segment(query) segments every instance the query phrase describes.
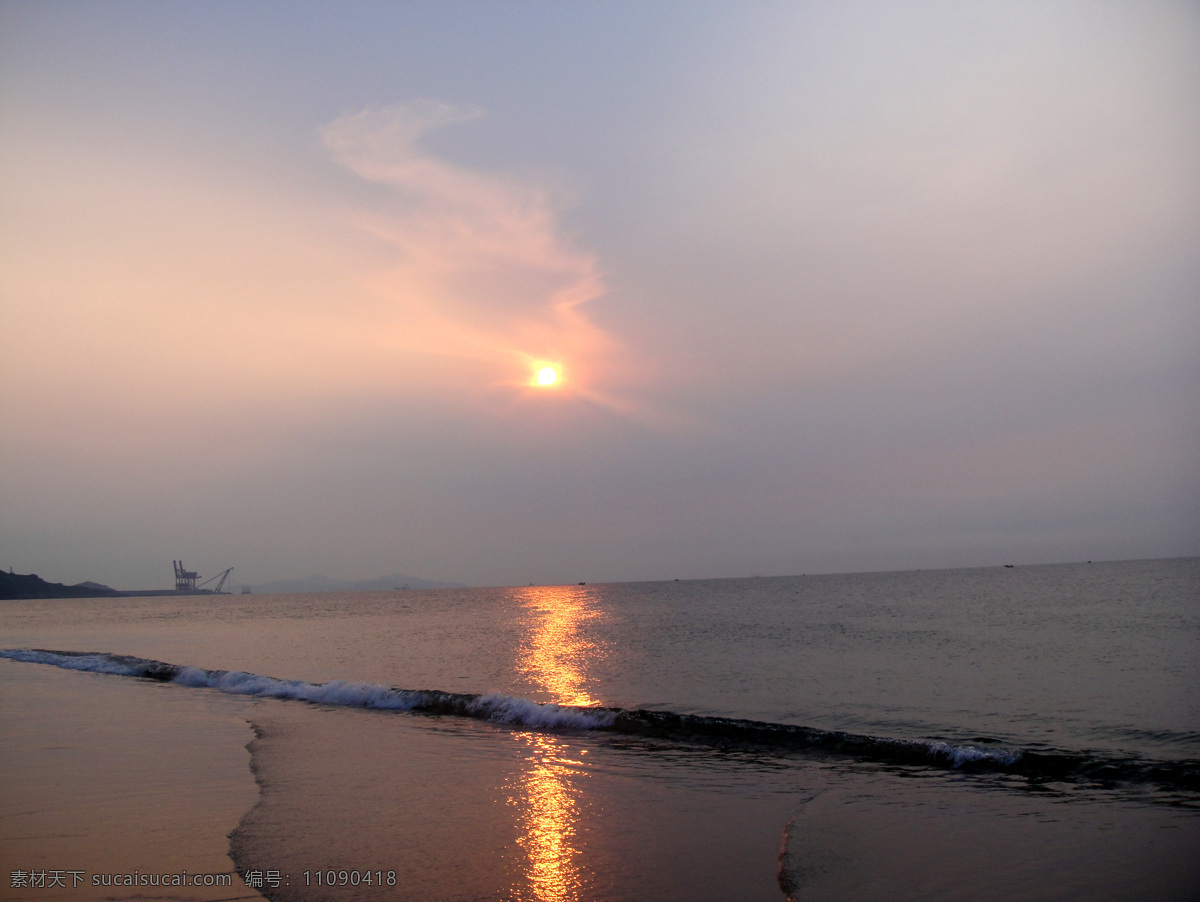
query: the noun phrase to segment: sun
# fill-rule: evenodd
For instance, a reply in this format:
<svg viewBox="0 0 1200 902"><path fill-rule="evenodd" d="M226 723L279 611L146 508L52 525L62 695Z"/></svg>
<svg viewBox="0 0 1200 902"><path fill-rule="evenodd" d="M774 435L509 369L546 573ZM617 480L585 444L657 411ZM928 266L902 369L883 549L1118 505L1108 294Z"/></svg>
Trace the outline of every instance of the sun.
<svg viewBox="0 0 1200 902"><path fill-rule="evenodd" d="M535 385L543 387L551 386L557 383L559 379L559 374L557 369L552 366L543 366L537 370L534 381Z"/></svg>

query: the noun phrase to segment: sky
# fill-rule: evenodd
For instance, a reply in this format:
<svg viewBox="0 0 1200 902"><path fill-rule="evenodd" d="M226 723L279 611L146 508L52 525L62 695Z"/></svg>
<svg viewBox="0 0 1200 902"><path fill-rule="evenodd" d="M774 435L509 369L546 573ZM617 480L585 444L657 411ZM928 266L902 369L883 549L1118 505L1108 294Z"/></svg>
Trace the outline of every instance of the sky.
<svg viewBox="0 0 1200 902"><path fill-rule="evenodd" d="M705 578L1200 555L1200 5L1184 2L450 2L0 2L0 565L62 583L93 580L128 590L170 586L174 558L209 576L233 565L233 585L318 574L359 579L394 573L478 585Z"/></svg>

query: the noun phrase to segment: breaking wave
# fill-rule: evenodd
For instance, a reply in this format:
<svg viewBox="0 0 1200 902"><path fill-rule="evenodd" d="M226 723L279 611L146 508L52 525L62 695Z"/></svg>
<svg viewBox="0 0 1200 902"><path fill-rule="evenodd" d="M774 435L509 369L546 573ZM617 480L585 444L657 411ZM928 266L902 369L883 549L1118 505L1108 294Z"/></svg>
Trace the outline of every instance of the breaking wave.
<svg viewBox="0 0 1200 902"><path fill-rule="evenodd" d="M239 671L209 670L126 655L34 649L0 650L0 657L85 671L141 678L244 695L305 701L320 704L467 717L539 730L599 730L631 736L725 747L773 751L815 750L879 762L1010 773L1037 779L1105 783L1146 782L1170 789L1200 790L1200 760L1154 761L1136 757L1117 758L1101 754L1002 748L980 738L976 744L955 744L940 740L891 738L762 721L638 709L560 705L496 694L457 693L425 689L405 689L339 680L321 683L281 679Z"/></svg>
<svg viewBox="0 0 1200 902"><path fill-rule="evenodd" d="M0 657L85 671L143 678L194 687L215 689L226 693L295 700L338 706L457 715L538 729L593 729L613 726L615 715L611 710L537 703L530 700L494 694L485 695L390 688L379 685L338 680L322 683L280 679L239 671L209 670L123 655L30 649L0 650Z"/></svg>

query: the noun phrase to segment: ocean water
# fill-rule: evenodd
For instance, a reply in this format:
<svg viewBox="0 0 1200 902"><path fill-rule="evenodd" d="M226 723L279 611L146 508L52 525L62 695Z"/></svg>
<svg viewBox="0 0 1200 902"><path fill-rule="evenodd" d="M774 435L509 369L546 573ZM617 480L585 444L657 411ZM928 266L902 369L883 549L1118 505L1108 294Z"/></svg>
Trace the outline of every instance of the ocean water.
<svg viewBox="0 0 1200 902"><path fill-rule="evenodd" d="M114 693L128 693L128 711L154 709L153 735L179 736L185 726L244 722L257 795L235 823L229 845L234 864L242 874L270 876L257 890L271 899L1200 899L1200 559L630 584L379 592L348 594L53 600L0 603L0 682L51 699L76 690L79 698L99 700L81 718L105 718ZM57 696L29 674L53 672ZM89 750L96 762L116 753L110 747Z"/></svg>

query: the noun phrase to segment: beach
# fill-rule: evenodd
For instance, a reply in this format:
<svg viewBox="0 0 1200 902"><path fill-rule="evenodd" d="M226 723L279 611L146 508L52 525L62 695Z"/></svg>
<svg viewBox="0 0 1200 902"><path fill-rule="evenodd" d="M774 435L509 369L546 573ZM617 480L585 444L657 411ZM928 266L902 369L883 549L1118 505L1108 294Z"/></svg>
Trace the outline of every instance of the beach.
<svg viewBox="0 0 1200 902"><path fill-rule="evenodd" d="M0 621L4 832L5 898L24 899L640 899L1194 899L1200 887L1193 851L1200 842L1200 724L1196 700L1199 561L1186 559L1093 565L658 583L247 597L6 601ZM233 875L227 886L96 886L107 875L179 875ZM16 872L83 872L78 887L8 887Z"/></svg>

